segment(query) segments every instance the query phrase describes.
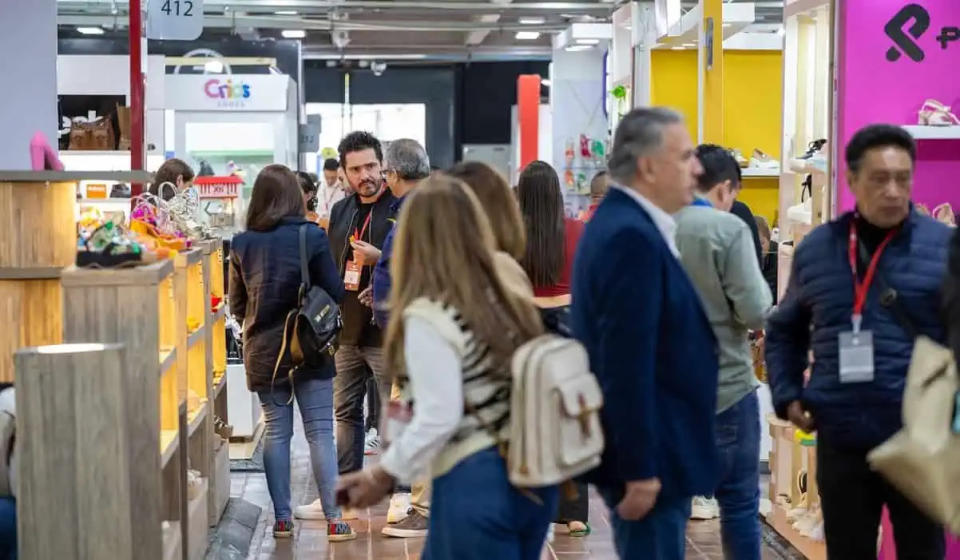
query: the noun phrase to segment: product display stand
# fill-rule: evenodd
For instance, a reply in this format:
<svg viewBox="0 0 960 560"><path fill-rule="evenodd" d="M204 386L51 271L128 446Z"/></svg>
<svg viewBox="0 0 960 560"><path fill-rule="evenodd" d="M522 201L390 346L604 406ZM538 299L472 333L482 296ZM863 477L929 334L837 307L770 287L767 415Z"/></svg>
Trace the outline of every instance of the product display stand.
<svg viewBox="0 0 960 560"><path fill-rule="evenodd" d="M64 340L80 343L121 343L128 349L123 356L122 371L126 380L123 424L129 434L125 460L132 466L129 484L108 483L83 486L91 493L101 493L106 485L112 492L129 494L132 542L136 545L137 559L180 558L179 550L185 548L183 523L187 510L184 496L187 434L180 428L186 417L186 404L179 383L177 343L180 329L177 320L177 302L186 300L185 295L176 293L174 262L161 261L154 264L127 269L100 270L68 268L62 274L64 331Z"/></svg>
<svg viewBox="0 0 960 560"><path fill-rule="evenodd" d="M14 381L13 354L20 347L60 343L61 337L61 293L59 279L62 268L73 263L76 244L76 233L73 225L77 182L66 180L48 181L28 172L0 172L0 321L10 334L0 337L0 381Z"/></svg>
<svg viewBox="0 0 960 560"><path fill-rule="evenodd" d="M185 433L187 441L186 453L188 467L199 472L202 478L198 489L191 490L187 510L187 559L192 560L201 558L206 550L208 522L207 505L207 481L210 475L213 439L210 409L208 396L211 390L211 380L207 348L207 319L209 300L207 294L203 247L195 247L177 254L174 260L176 289L177 341L180 398L186 402L186 422L180 425L181 432Z"/></svg>
<svg viewBox="0 0 960 560"><path fill-rule="evenodd" d="M226 307L224 289L223 256L222 240L207 242L203 247L204 257L204 273L208 290L206 305L207 341L209 368L212 373L209 393L211 406L209 418L211 433L214 429L214 421L217 417L225 424L228 420L226 382L227 384L226 368L227 355L226 348ZM230 491L229 442L213 432L209 482L208 519L210 526L214 526L219 522L228 501ZM213 308L211 304L215 298L220 302Z"/></svg>
<svg viewBox="0 0 960 560"><path fill-rule="evenodd" d="M127 402L132 380L124 369L126 351L122 345L79 344L24 348L16 352L17 384L17 440L17 458L19 465L18 521L20 534L28 538L19 539L19 558L26 560L106 558L119 559L156 558L139 538L139 517L134 513L138 498L130 491L134 478L144 465L131 462L134 448L148 443L137 438L137 426L127 423ZM158 521L150 538L159 553L160 534Z"/></svg>

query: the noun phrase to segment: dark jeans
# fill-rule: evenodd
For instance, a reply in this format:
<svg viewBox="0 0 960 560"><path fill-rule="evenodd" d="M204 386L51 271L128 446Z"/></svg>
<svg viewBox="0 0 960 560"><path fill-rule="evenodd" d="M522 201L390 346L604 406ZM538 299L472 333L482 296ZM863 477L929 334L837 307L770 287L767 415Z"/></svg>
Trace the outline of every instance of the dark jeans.
<svg viewBox="0 0 960 560"><path fill-rule="evenodd" d="M616 507L623 496L623 488L612 489L601 486L598 490L609 508L615 548L620 560L684 560L686 548L686 527L691 511L691 497L669 499L659 498L653 510L643 519L636 521L624 521L616 512Z"/></svg>
<svg viewBox="0 0 960 560"><path fill-rule="evenodd" d="M504 460L495 448L488 448L467 457L446 474L434 479L427 539L422 560L539 560L549 524L555 510L557 501L557 487L531 490L540 503L520 491L509 483Z"/></svg>
<svg viewBox="0 0 960 560"><path fill-rule="evenodd" d="M363 469L365 428L363 410L363 406L367 393L368 381L372 378L377 388L381 404L388 403L390 395L390 383L385 376L383 364L383 353L381 348L350 346L340 346L335 356L337 374L334 380L334 405L336 421L338 464L340 475Z"/></svg>
<svg viewBox="0 0 960 560"><path fill-rule="evenodd" d="M367 381L367 393L366 397L367 407L367 415L365 423L365 432L369 432L371 428L375 428L379 431L381 429L380 420L380 414L383 405L380 401L378 384L371 371L368 372L369 377Z"/></svg>
<svg viewBox="0 0 960 560"><path fill-rule="evenodd" d="M832 446L820 439L817 448L817 478L820 490L828 557L832 559L851 560L875 560L877 556L878 527L880 523L883 504L887 506L893 527L898 560L942 560L945 556L944 530L920 511L907 499L870 468L866 459L867 451Z"/></svg>
<svg viewBox="0 0 960 560"><path fill-rule="evenodd" d="M585 483L574 482L577 493L577 497L573 499L567 499L565 485L561 485L559 501L556 515L553 522L565 524L574 521L588 523L589 500L588 487Z"/></svg>
<svg viewBox="0 0 960 560"><path fill-rule="evenodd" d="M716 417L716 441L721 462L721 477L715 495L721 509L721 525L724 556L727 560L761 560L761 531L759 515L759 457L760 435L759 401L755 390Z"/></svg>
<svg viewBox="0 0 960 560"><path fill-rule="evenodd" d="M11 497L0 498L0 560L15 560L17 556L17 527L16 504L15 500Z"/></svg>

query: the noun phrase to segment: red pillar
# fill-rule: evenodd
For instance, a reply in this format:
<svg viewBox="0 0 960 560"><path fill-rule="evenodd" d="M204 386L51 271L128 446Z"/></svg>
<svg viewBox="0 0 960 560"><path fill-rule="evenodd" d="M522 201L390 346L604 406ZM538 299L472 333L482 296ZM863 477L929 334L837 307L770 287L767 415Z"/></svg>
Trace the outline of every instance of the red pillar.
<svg viewBox="0 0 960 560"><path fill-rule="evenodd" d="M541 77L537 75L521 75L518 79L518 118L520 149L520 171L531 162L538 159L539 111L541 84Z"/></svg>
<svg viewBox="0 0 960 560"><path fill-rule="evenodd" d="M142 23L141 0L129 0L129 41L130 63L130 94L131 116L131 171L144 170L145 163L144 146L145 135L144 130L144 80L141 62ZM132 195L137 197L142 191L142 184L132 184Z"/></svg>

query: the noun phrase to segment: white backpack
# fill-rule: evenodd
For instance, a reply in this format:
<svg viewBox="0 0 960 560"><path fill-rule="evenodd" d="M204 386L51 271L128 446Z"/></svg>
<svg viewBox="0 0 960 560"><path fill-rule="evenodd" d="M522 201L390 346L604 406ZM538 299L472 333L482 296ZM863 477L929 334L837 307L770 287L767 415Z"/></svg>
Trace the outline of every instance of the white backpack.
<svg viewBox="0 0 960 560"><path fill-rule="evenodd" d="M595 377L590 371L587 353L583 346L575 340L547 334L528 341L516 350L512 359L512 385L510 430L507 463L510 483L519 487L542 487L561 483L588 472L600 464L604 443L599 411L602 406L602 392Z"/></svg>

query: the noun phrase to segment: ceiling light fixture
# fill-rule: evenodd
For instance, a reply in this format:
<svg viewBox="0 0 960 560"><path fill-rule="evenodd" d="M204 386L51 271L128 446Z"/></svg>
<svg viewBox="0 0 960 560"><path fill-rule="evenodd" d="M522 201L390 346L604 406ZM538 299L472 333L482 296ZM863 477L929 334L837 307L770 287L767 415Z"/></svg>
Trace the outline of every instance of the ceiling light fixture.
<svg viewBox="0 0 960 560"><path fill-rule="evenodd" d="M103 35L105 32L102 27L77 27L76 30L80 33L86 35Z"/></svg>
<svg viewBox="0 0 960 560"><path fill-rule="evenodd" d="M671 50L685 50L685 47L681 46L675 46L671 47Z"/></svg>
<svg viewBox="0 0 960 560"><path fill-rule="evenodd" d="M576 39L577 44L588 45L595 45L599 44L599 39L581 38L580 39Z"/></svg>
<svg viewBox="0 0 960 560"><path fill-rule="evenodd" d="M525 25L541 25L545 23L546 19L543 17L521 17L518 22Z"/></svg>
<svg viewBox="0 0 960 560"><path fill-rule="evenodd" d="M284 38L291 39L302 39L306 37L306 31L301 29L295 30L284 30L280 33Z"/></svg>
<svg viewBox="0 0 960 560"><path fill-rule="evenodd" d="M569 52L573 52L590 50L592 47L588 45L570 45L566 47L565 46L565 50Z"/></svg>
<svg viewBox="0 0 960 560"><path fill-rule="evenodd" d="M277 11L274 11L275 15L280 15L291 16L296 15L299 13L295 10L281 10Z"/></svg>
<svg viewBox="0 0 960 560"><path fill-rule="evenodd" d="M209 73L216 73L214 74L222 73L224 69L223 63L219 60L212 60L204 63L204 70Z"/></svg>
<svg viewBox="0 0 960 560"><path fill-rule="evenodd" d="M534 40L539 39L541 33L532 31L520 31L516 33L515 38L518 40Z"/></svg>

